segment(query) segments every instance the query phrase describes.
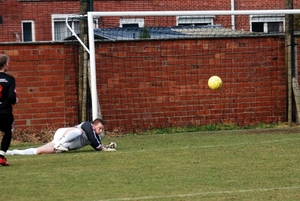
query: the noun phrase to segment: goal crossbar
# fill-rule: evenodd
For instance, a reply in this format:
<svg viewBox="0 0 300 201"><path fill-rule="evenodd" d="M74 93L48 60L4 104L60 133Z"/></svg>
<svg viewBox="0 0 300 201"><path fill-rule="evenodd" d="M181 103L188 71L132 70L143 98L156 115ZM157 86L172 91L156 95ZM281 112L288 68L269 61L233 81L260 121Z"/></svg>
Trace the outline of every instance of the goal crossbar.
<svg viewBox="0 0 300 201"><path fill-rule="evenodd" d="M281 10L222 10L200 11L137 11L115 12L88 12L87 17L88 15L88 24L89 46L90 55L91 83L92 113L94 119L99 117L98 110L98 97L97 92L96 69L95 51L94 36L94 25L93 21L94 17L116 17L121 16L125 17L132 16L182 16L189 15L187 16L200 15L204 16L207 15L233 15L231 16L238 15L278 15L282 14L287 15L296 14L300 14L300 9L283 9Z"/></svg>

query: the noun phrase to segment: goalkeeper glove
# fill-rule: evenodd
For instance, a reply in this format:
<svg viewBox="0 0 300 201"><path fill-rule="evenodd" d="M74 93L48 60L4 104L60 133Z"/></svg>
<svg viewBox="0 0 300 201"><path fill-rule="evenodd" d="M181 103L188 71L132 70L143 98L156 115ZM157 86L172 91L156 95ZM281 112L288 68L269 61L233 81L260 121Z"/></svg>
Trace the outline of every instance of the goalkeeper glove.
<svg viewBox="0 0 300 201"><path fill-rule="evenodd" d="M111 142L105 147L107 148L116 149L117 145L115 142Z"/></svg>

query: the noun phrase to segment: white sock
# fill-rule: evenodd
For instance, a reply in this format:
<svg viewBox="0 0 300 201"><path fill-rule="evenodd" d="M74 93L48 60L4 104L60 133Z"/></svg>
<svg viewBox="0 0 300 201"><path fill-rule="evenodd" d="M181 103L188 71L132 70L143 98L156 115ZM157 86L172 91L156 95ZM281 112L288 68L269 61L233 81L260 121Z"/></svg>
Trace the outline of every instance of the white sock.
<svg viewBox="0 0 300 201"><path fill-rule="evenodd" d="M27 148L29 149L21 150L13 150L13 154L16 155L36 155L37 153L36 152L37 148Z"/></svg>
<svg viewBox="0 0 300 201"><path fill-rule="evenodd" d="M14 155L12 150L7 150L5 154L6 155Z"/></svg>

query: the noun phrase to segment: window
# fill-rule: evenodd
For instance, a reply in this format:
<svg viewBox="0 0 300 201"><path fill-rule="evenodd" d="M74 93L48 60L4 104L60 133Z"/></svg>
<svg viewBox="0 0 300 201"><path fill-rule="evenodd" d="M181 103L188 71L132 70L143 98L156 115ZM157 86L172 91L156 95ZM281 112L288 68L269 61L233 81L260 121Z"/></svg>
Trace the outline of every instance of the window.
<svg viewBox="0 0 300 201"><path fill-rule="evenodd" d="M22 41L25 42L31 41L35 41L34 28L34 21L30 20L31 21L22 21Z"/></svg>
<svg viewBox="0 0 300 201"><path fill-rule="evenodd" d="M213 15L209 16L177 16L177 26L191 26L208 25L213 25L213 21L215 16L211 16Z"/></svg>
<svg viewBox="0 0 300 201"><path fill-rule="evenodd" d="M61 14L63 15L57 14L53 14L52 17L52 40L54 41L63 40L68 37L71 36L72 36L72 32L67 28L66 23L66 19L68 16L69 15ZM73 29L76 34L80 33L79 32L79 19L69 18L68 21L69 26Z"/></svg>
<svg viewBox="0 0 300 201"><path fill-rule="evenodd" d="M120 27L124 28L127 27L144 27L144 19L140 18L130 19L126 19L122 18L121 20L120 18Z"/></svg>
<svg viewBox="0 0 300 201"><path fill-rule="evenodd" d="M63 40L73 35L66 25L66 20L68 16L68 24L76 34L79 34L80 30L79 23L80 22L79 18L70 17L70 14L53 14L52 17L52 40L55 41L59 40ZM94 28L98 28L98 19L94 19Z"/></svg>
<svg viewBox="0 0 300 201"><path fill-rule="evenodd" d="M276 32L283 32L284 30L284 21L285 23L284 15L251 15L250 18L251 31L254 32L263 32L267 33Z"/></svg>

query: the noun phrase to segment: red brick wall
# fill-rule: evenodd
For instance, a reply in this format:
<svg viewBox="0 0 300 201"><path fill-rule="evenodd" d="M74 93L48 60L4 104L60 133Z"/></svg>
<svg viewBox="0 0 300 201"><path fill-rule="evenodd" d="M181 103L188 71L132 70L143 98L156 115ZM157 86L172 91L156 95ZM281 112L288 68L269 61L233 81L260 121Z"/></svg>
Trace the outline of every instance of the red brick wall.
<svg viewBox="0 0 300 201"><path fill-rule="evenodd" d="M8 73L16 77L16 86L19 103L14 106L14 111L16 127L22 129L29 127L33 127L40 128L48 126L60 127L69 125L73 125L77 123L77 104L75 79L77 58L77 46L69 45L44 43L46 44L9 44L0 46L0 53L7 54L10 58Z"/></svg>
<svg viewBox="0 0 300 201"><path fill-rule="evenodd" d="M262 122L266 123L286 121L286 94L284 58L284 40L279 38L243 38L241 39L226 39L163 41L115 43L101 44L101 48L97 51L99 76L98 81L98 86L100 90L101 110L106 120L115 127L120 126L128 130L162 127L212 124L221 123L236 123L240 125L252 125ZM216 74L220 76L224 83L221 90L215 91L208 89L207 84L209 77Z"/></svg>
<svg viewBox="0 0 300 201"><path fill-rule="evenodd" d="M135 131L150 128L227 123L236 123L240 125L254 125L262 122L266 123L286 121L286 95L284 47L284 39L276 37L261 38L212 39L118 42L96 43L97 80L99 97L102 114L107 123L107 129L122 128L126 131ZM7 53L11 59L9 72L16 77L19 102L14 111L17 128L52 126L57 127L68 125L77 124L76 70L78 61L77 46L60 43L43 43L39 44L12 44L0 46L0 53ZM223 78L223 86L220 90L214 91L208 89L207 84L209 77L216 74Z"/></svg>

